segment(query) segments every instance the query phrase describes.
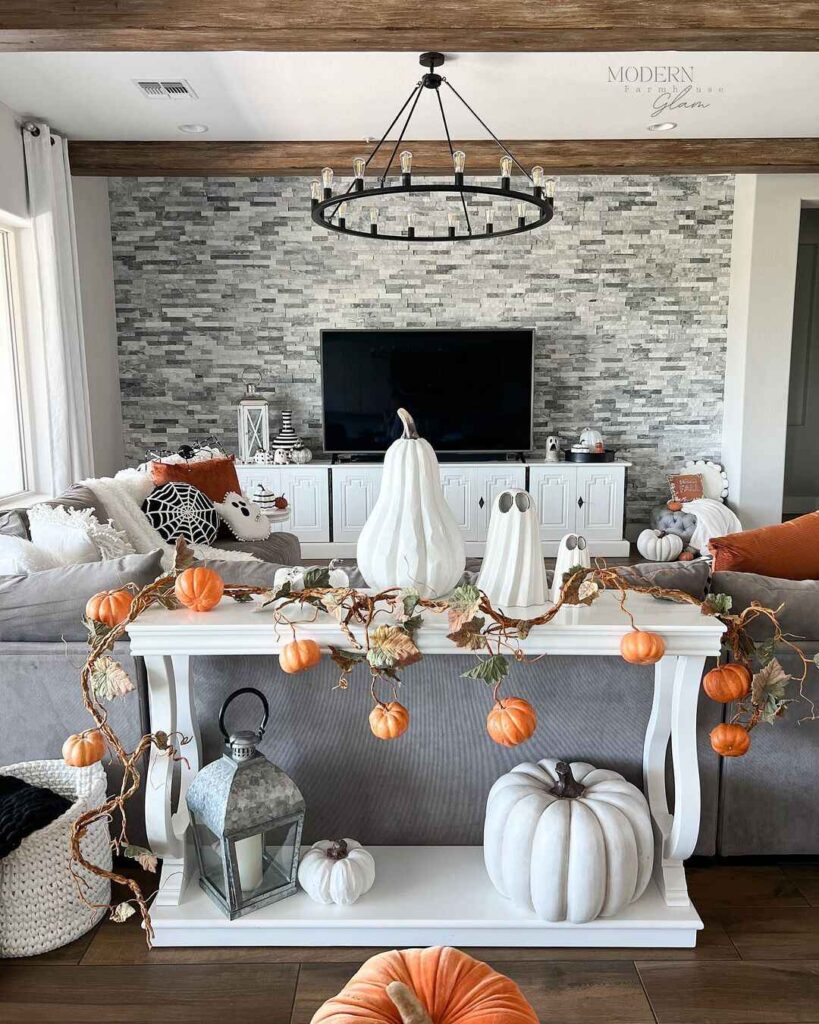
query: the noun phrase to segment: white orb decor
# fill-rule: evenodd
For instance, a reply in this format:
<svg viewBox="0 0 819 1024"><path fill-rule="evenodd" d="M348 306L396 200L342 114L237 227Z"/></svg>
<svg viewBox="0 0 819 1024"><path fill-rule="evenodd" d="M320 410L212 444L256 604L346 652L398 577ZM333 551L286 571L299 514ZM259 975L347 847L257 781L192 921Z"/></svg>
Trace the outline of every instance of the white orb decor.
<svg viewBox="0 0 819 1024"><path fill-rule="evenodd" d="M641 896L649 882L653 868L654 840L648 805L642 792L617 773L582 762L571 763L546 758L537 763L522 763L497 780L488 795L484 837L484 863L495 889L519 907L531 909L541 920L580 923L615 915Z"/></svg>

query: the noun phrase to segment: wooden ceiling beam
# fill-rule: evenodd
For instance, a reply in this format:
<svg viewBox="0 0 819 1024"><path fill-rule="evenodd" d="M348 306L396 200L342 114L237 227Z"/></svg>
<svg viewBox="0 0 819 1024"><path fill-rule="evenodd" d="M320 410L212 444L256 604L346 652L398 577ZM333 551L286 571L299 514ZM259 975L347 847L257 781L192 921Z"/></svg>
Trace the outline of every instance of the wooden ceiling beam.
<svg viewBox="0 0 819 1024"><path fill-rule="evenodd" d="M527 168L540 163L549 175L595 174L806 173L819 173L819 138L790 138L786 139L722 139L562 140L558 141L510 140L506 143ZM258 176L317 175L322 166L332 165L338 174L346 176L354 158L369 149L364 143L348 141L272 142L145 142L73 141L68 146L73 175L126 176ZM415 174L447 173L453 168L446 144L438 141L413 141L403 144L412 151ZM483 140L457 142L467 153L467 173L498 173L500 151L494 143Z"/></svg>
<svg viewBox="0 0 819 1024"><path fill-rule="evenodd" d="M426 50L472 51L807 50L819 50L819 3L815 0L790 0L786 3L758 0L539 0L336 0L325 10L301 0L198 0L36 0L4 0L0 7L0 50L236 50L307 51Z"/></svg>

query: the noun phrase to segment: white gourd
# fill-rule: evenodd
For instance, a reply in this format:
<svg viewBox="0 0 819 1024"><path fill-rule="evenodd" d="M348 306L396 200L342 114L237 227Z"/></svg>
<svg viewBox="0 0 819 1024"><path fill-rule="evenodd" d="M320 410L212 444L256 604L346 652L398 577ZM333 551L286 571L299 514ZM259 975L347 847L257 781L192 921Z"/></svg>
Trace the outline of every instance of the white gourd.
<svg viewBox="0 0 819 1024"><path fill-rule="evenodd" d="M335 841L326 840L317 842L302 856L298 870L298 881L309 897L317 903L326 904L350 905L372 888L375 878L375 863L372 855L353 839L343 839Z"/></svg>
<svg viewBox="0 0 819 1024"><path fill-rule="evenodd" d="M682 551L684 546L682 538L677 535L650 529L646 529L639 534L637 541L637 547L640 554L649 561L661 562L677 560Z"/></svg>
<svg viewBox="0 0 819 1024"><path fill-rule="evenodd" d="M487 872L496 889L516 905L533 910L542 920L581 923L616 914L642 895L650 879L653 865L654 841L649 811L644 795L619 774L581 762L569 764L545 758L537 764L522 763L497 780L488 796L484 837L484 856Z"/></svg>
<svg viewBox="0 0 819 1024"><path fill-rule="evenodd" d="M379 497L360 534L357 547L358 566L369 587L378 590L394 587L414 588L424 597L434 598L447 594L459 581L465 568L465 549L463 537L443 494L438 462L431 445L418 435L412 417L403 409L398 409L398 415L404 426L403 435L390 446L386 453Z"/></svg>

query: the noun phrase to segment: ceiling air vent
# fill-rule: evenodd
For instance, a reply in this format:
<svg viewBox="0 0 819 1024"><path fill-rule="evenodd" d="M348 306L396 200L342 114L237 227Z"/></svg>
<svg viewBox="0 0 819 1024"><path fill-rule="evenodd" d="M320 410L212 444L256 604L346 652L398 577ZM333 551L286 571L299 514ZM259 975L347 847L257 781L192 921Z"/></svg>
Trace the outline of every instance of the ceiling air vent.
<svg viewBox="0 0 819 1024"><path fill-rule="evenodd" d="M180 79L176 80L136 80L135 83L145 98L158 99L198 99L197 95L192 87L186 80Z"/></svg>

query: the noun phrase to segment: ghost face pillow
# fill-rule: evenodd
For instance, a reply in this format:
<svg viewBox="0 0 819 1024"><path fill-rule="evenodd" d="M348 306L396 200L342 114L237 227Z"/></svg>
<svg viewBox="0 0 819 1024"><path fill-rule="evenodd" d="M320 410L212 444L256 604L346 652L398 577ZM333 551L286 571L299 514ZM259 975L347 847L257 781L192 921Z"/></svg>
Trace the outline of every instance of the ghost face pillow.
<svg viewBox="0 0 819 1024"><path fill-rule="evenodd" d="M235 492L228 492L223 502L215 504L216 511L236 538L241 541L260 540L269 537L271 529L270 523L260 506L245 496Z"/></svg>

